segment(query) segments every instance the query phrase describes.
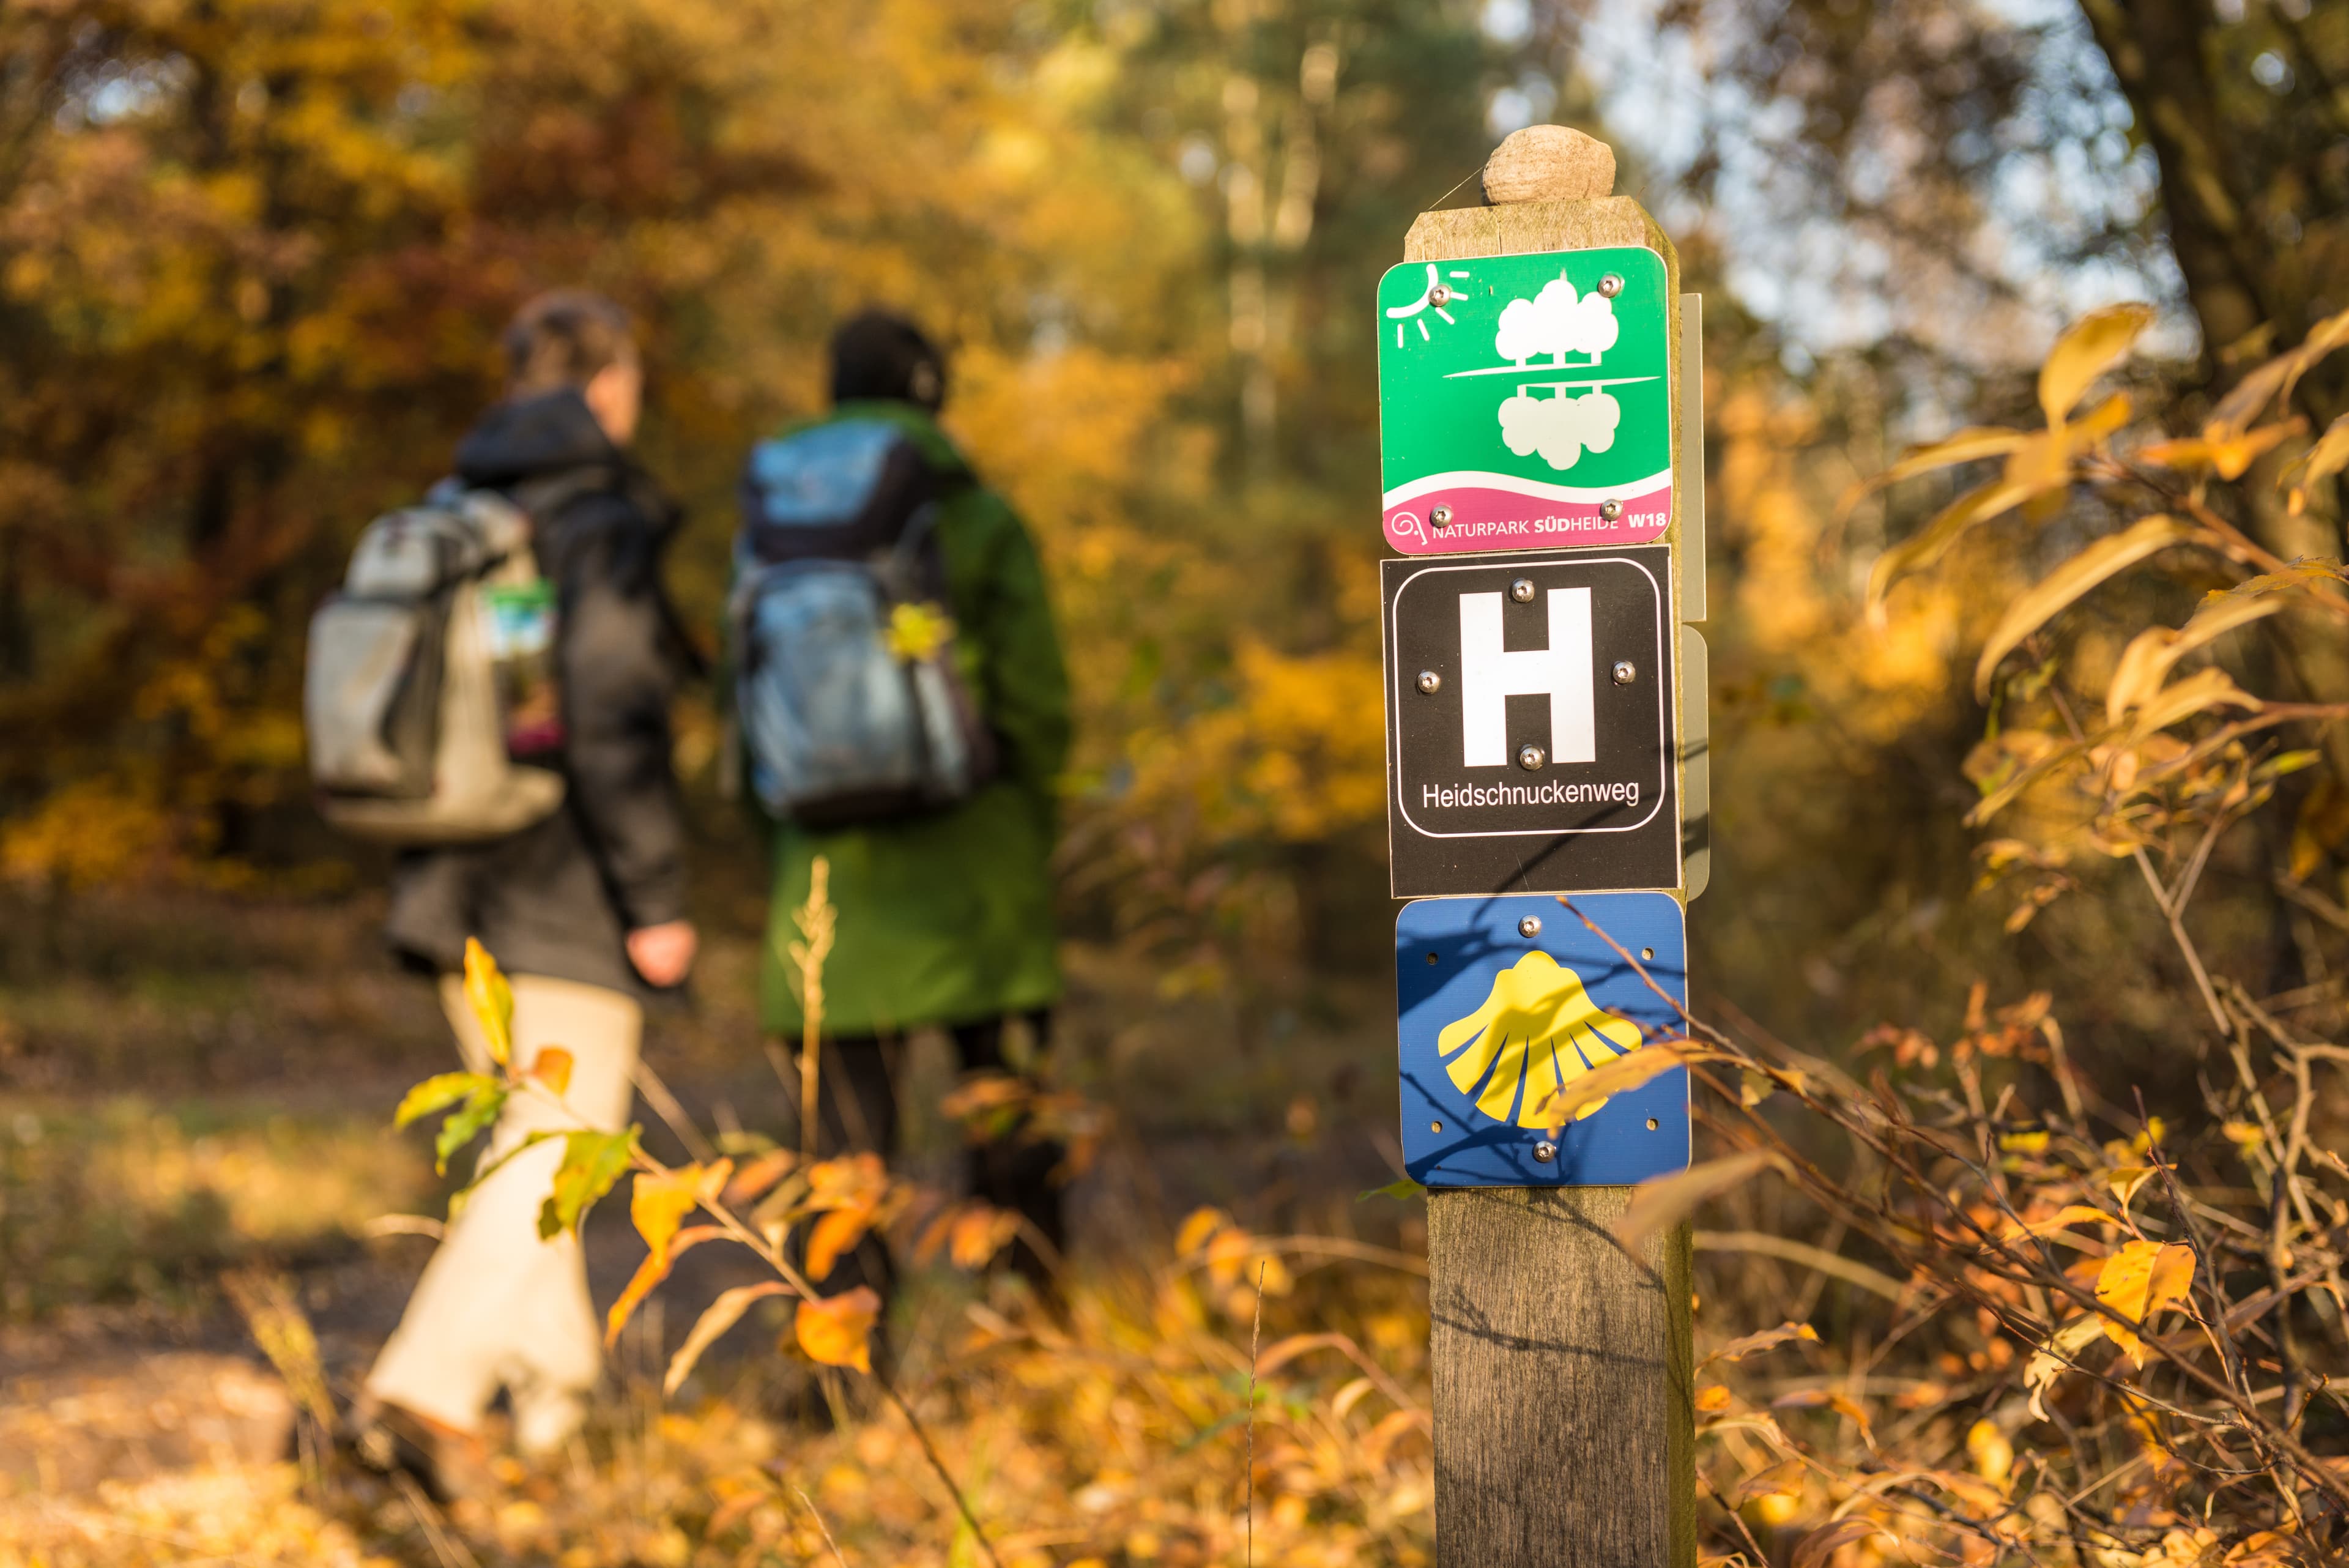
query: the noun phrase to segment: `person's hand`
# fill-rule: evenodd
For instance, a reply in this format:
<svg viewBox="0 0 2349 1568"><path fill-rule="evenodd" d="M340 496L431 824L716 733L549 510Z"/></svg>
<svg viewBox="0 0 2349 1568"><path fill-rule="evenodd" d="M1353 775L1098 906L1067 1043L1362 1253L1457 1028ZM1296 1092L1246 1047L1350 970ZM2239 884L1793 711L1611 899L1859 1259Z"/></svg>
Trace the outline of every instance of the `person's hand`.
<svg viewBox="0 0 2349 1568"><path fill-rule="evenodd" d="M682 982L690 969L697 950L698 940L694 927L687 920L677 920L631 930L626 938L626 950L632 965L647 982L657 988L670 988Z"/></svg>

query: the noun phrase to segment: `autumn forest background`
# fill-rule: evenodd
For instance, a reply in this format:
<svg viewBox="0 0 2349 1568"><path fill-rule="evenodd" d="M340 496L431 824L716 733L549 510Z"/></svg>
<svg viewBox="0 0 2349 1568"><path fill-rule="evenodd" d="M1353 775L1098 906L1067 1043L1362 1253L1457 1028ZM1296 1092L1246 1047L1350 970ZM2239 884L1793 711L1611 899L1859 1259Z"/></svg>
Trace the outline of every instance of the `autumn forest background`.
<svg viewBox="0 0 2349 1568"><path fill-rule="evenodd" d="M1775 1164L1696 1209L1702 1554L1811 1566L1959 1560L2122 1568L2335 1561L2349 1508L2342 1259L2349 1231L2349 603L2341 571L2349 347L2349 10L2297 0L9 0L0 7L0 1564L197 1562L1239 1563L1378 1563L1431 1560L1423 1219L1396 1165L1379 685L1373 286L1419 211L1475 202L1483 158L1509 130L1555 120L1607 139L1704 299L1713 875L1690 913L1704 1159ZM382 862L326 833L308 806L298 709L304 627L367 520L428 485L498 381L494 335L520 299L563 282L609 292L640 320L650 379L640 454L688 506L670 578L690 621L715 638L740 456L756 435L818 408L827 333L868 301L905 308L953 346L948 426L1039 535L1078 685L1061 866L1071 997L1050 1072L1087 1133L1070 1323L1040 1319L972 1241L924 1254L894 1327L905 1384L980 1531L893 1414L820 1430L790 1416L809 1373L755 1314L667 1402L660 1372L701 1306L745 1276L698 1256L620 1339L607 1407L565 1466L445 1511L325 1465L296 1438L388 1331L449 1189L389 1108L447 1054L433 1010L378 950ZM649 1055L678 1102L646 1121L661 1159L785 1127L786 1096L750 1002L764 914L755 829L718 793L719 713L703 688L677 714L708 953L688 1002L656 1018ZM962 1125L936 1044L913 1058L909 1183L950 1184ZM644 1252L616 1201L586 1231L601 1302Z"/></svg>

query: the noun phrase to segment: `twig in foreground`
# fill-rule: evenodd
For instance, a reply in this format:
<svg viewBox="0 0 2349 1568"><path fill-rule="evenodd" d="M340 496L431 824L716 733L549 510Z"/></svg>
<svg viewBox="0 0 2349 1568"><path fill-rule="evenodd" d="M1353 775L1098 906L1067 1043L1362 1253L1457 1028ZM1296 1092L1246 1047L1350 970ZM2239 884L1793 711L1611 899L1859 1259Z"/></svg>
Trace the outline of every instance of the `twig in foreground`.
<svg viewBox="0 0 2349 1568"><path fill-rule="evenodd" d="M820 1532L833 1558L843 1568L849 1567L821 1513L804 1491L795 1484L792 1488L815 1521Z"/></svg>
<svg viewBox="0 0 2349 1568"><path fill-rule="evenodd" d="M1253 1416L1260 1334L1263 1289L1269 1261L1260 1263L1254 1306L1251 1338L1250 1365L1245 1414L1244 1511L1246 1524L1246 1565L1253 1568Z"/></svg>

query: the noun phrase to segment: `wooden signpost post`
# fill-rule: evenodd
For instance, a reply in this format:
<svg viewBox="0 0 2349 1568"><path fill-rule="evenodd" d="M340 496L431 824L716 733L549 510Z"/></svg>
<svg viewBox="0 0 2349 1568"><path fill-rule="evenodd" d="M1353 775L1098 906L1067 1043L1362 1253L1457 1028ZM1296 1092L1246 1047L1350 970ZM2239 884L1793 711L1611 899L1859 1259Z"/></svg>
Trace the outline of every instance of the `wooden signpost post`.
<svg viewBox="0 0 2349 1568"><path fill-rule="evenodd" d="M1678 1068L1553 1127L1549 1106L1564 1085L1678 1023L1649 981L1685 998L1684 905L1706 873L1702 640L1683 621L1702 617L1702 482L1693 317L1670 240L1634 201L1612 195L1613 153L1578 131L1538 126L1505 140L1485 171L1485 206L1422 213L1380 290L1382 532L1399 553L1382 569L1391 844L1396 895L1415 898L1397 923L1398 1023L1406 1167L1428 1187L1438 1563L1444 1568L1692 1568L1695 1560L1690 1233L1682 1224L1628 1256L1610 1235L1635 1183L1689 1163L1687 1079ZM1601 943L1557 893L1621 946Z"/></svg>

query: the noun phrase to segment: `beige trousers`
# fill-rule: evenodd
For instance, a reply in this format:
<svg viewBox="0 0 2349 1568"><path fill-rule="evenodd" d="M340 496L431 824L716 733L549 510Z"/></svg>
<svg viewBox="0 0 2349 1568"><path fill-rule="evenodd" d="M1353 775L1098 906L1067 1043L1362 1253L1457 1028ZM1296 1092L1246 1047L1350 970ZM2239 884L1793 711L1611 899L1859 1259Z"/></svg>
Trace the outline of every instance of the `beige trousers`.
<svg viewBox="0 0 2349 1568"><path fill-rule="evenodd" d="M560 1138L535 1145L512 1160L472 1192L422 1274L401 1321L366 1380L370 1396L460 1430L474 1430L500 1386L507 1390L513 1412L515 1446L528 1453L560 1445L576 1429L602 1367L601 1326L591 1300L579 1241L568 1232L543 1242L536 1220L563 1155ZM516 1093L508 1102L479 1166L498 1160L533 1130L620 1129L632 1104L631 1078L643 1025L639 1004L620 992L562 980L515 974L513 1034L515 1062L525 1069L544 1046L562 1045L574 1059L564 1112L539 1093ZM467 1065L474 1071L494 1071L485 1037L463 1001L461 981L444 976L440 994Z"/></svg>

